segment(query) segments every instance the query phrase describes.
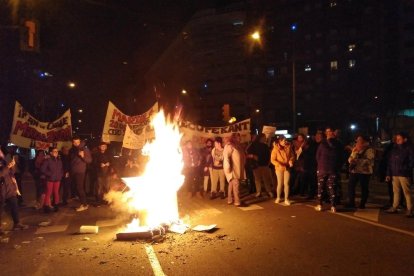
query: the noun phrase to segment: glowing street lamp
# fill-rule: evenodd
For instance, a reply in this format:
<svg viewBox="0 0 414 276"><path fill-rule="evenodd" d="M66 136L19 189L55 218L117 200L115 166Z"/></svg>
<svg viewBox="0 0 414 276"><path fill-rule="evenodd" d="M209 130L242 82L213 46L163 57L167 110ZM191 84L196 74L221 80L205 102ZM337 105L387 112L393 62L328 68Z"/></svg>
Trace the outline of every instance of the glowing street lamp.
<svg viewBox="0 0 414 276"><path fill-rule="evenodd" d="M260 33L259 31L255 31L255 32L251 34L251 38L256 41L260 41L261 35L260 37Z"/></svg>
<svg viewBox="0 0 414 276"><path fill-rule="evenodd" d="M69 82L68 81L67 86L72 89L76 88L76 83L74 82Z"/></svg>
<svg viewBox="0 0 414 276"><path fill-rule="evenodd" d="M185 95L186 93L187 95L187 91L184 89L180 92Z"/></svg>

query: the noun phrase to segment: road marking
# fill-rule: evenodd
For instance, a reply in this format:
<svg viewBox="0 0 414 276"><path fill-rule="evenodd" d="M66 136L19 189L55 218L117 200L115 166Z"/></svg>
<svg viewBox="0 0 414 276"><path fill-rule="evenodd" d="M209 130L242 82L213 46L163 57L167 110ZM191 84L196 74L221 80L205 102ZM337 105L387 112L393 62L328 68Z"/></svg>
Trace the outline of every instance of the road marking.
<svg viewBox="0 0 414 276"><path fill-rule="evenodd" d="M361 218L350 215L345 214L337 212L337 213L334 214L337 215L351 219L366 223L375 226L389 230L400 233L408 235L414 237L414 232L408 231L393 227L382 224L375 222L371 221ZM305 205L312 208L315 208L315 206L311 205Z"/></svg>
<svg viewBox="0 0 414 276"><path fill-rule="evenodd" d="M165 273L164 273L156 255L151 245L145 245L145 249L150 263L153 270L155 276L165 276Z"/></svg>
<svg viewBox="0 0 414 276"><path fill-rule="evenodd" d="M35 235L42 234L54 233L59 232L63 232L67 230L68 225L52 225L54 226L50 226L38 228L36 232L35 231Z"/></svg>
<svg viewBox="0 0 414 276"><path fill-rule="evenodd" d="M245 211L259 210L264 209L264 208L258 205L254 204L253 204L251 205L250 205L246 207L238 207L240 210Z"/></svg>
<svg viewBox="0 0 414 276"><path fill-rule="evenodd" d="M355 212L354 213L355 216L358 217L369 220L377 222L379 221L379 218L380 210L376 208L368 208L364 209L359 209Z"/></svg>

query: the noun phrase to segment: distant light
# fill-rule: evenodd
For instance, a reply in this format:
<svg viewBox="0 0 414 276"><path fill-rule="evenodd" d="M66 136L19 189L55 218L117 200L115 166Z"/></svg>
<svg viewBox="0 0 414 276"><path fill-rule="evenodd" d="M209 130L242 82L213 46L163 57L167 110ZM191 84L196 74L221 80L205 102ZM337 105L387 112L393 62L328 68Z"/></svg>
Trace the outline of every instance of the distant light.
<svg viewBox="0 0 414 276"><path fill-rule="evenodd" d="M76 127L76 130L79 130L79 127Z"/></svg>
<svg viewBox="0 0 414 276"><path fill-rule="evenodd" d="M308 64L306 65L304 70L307 72L311 71L312 69L310 64Z"/></svg>
<svg viewBox="0 0 414 276"><path fill-rule="evenodd" d="M65 104L63 103L60 104L61 107L65 107Z"/></svg>
<svg viewBox="0 0 414 276"><path fill-rule="evenodd" d="M232 123L233 123L237 121L238 120L234 117L231 117L229 121L227 122Z"/></svg>
<svg viewBox="0 0 414 276"><path fill-rule="evenodd" d="M52 77L53 75L52 74L48 72L44 72L44 75L47 77Z"/></svg>
<svg viewBox="0 0 414 276"><path fill-rule="evenodd" d="M187 92L184 88L181 92L183 94L187 94Z"/></svg>
<svg viewBox="0 0 414 276"><path fill-rule="evenodd" d="M208 84L206 83L204 83L204 88L207 88L208 86Z"/></svg>
<svg viewBox="0 0 414 276"><path fill-rule="evenodd" d="M125 65L127 65L129 63L126 61L121 62Z"/></svg>
<svg viewBox="0 0 414 276"><path fill-rule="evenodd" d="M378 96L374 96L374 99L378 99Z"/></svg>
<svg viewBox="0 0 414 276"><path fill-rule="evenodd" d="M298 112L297 115L300 116L303 114L300 112Z"/></svg>
<svg viewBox="0 0 414 276"><path fill-rule="evenodd" d="M67 86L70 88L72 88L72 89L76 87L76 83L74 82L68 82Z"/></svg>
<svg viewBox="0 0 414 276"><path fill-rule="evenodd" d="M292 31L296 31L297 27L296 23L291 25L291 29Z"/></svg>
<svg viewBox="0 0 414 276"><path fill-rule="evenodd" d="M236 26L240 26L244 25L244 22L242 21L237 21L233 22L233 25Z"/></svg>
<svg viewBox="0 0 414 276"><path fill-rule="evenodd" d="M46 77L45 73L41 72L39 75L40 78L45 78Z"/></svg>
<svg viewBox="0 0 414 276"><path fill-rule="evenodd" d="M350 127L351 130L354 130L358 127L354 124L351 124Z"/></svg>
<svg viewBox="0 0 414 276"><path fill-rule="evenodd" d="M277 135L284 135L288 134L288 130L276 130L275 133Z"/></svg>
<svg viewBox="0 0 414 276"><path fill-rule="evenodd" d="M260 109L256 109L255 111L256 113L260 113Z"/></svg>
<svg viewBox="0 0 414 276"><path fill-rule="evenodd" d="M80 119L77 121L80 123L82 123L82 120Z"/></svg>
<svg viewBox="0 0 414 276"><path fill-rule="evenodd" d="M259 31L255 31L255 32L251 34L252 39L257 41L260 40L260 36L261 38Z"/></svg>
<svg viewBox="0 0 414 276"><path fill-rule="evenodd" d="M83 113L83 109L79 109L78 112L79 113Z"/></svg>

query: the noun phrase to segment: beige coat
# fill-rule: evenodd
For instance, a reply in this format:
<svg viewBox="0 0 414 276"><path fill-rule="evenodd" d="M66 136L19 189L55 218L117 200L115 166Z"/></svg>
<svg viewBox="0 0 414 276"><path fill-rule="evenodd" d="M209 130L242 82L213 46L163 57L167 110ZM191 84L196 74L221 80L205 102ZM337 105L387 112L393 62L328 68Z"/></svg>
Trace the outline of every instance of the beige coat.
<svg viewBox="0 0 414 276"><path fill-rule="evenodd" d="M286 146L282 148L279 144L275 144L271 153L271 163L275 166L275 170L278 171L284 171L290 168L289 162L291 161L293 163L295 159L295 155L290 145Z"/></svg>
<svg viewBox="0 0 414 276"><path fill-rule="evenodd" d="M240 149L239 149L232 144L231 143L226 145L225 146L223 152L223 167L226 178L229 183L233 178L241 180L246 178L244 166L245 166L245 157L244 152Z"/></svg>

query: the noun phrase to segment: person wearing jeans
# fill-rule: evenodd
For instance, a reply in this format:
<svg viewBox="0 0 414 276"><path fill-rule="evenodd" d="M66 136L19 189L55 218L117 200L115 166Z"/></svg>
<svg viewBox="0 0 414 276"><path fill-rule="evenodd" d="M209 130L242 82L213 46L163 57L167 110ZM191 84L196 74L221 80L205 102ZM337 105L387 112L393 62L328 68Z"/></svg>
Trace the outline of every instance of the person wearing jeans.
<svg viewBox="0 0 414 276"><path fill-rule="evenodd" d="M276 204L280 203L281 199L282 190L284 186L284 197L285 199L284 204L289 207L291 204L289 200L289 191L290 169L292 168L295 157L294 153L290 145L284 136L280 136L278 140L274 145L271 155L271 163L275 166L275 170L277 178L277 190L276 192L277 196L275 202Z"/></svg>
<svg viewBox="0 0 414 276"><path fill-rule="evenodd" d="M46 178L46 189L44 205L44 211L48 212L52 210L57 211L59 202L59 194L60 182L63 176L63 166L62 161L59 157L59 150L55 147L50 148L50 158L46 159L42 164L41 169L42 174L44 174ZM52 193L54 200L54 207L52 206L51 201L51 197Z"/></svg>

